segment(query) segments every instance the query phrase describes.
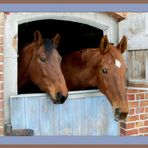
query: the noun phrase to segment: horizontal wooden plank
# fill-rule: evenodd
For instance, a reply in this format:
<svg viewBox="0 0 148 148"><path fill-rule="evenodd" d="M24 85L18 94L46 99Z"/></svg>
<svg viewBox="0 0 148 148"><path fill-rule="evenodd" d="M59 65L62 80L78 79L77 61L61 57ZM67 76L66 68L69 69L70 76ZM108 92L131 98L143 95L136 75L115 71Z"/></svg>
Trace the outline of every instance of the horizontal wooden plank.
<svg viewBox="0 0 148 148"><path fill-rule="evenodd" d="M148 81L142 80L136 80L138 81L134 80L130 80L129 82L128 80L128 86L133 87L135 87L137 90L137 86L139 88L146 88L147 90L148 86Z"/></svg>
<svg viewBox="0 0 148 148"><path fill-rule="evenodd" d="M94 96L103 96L103 94L97 89L93 89L95 90L88 90L74 91L69 91L68 93L68 97L69 99L80 98L85 98L89 96L89 97ZM47 94L43 93L38 93L34 94L20 94L19 93L19 98L34 97L45 97L49 98L49 96ZM11 99L16 98L18 97L18 95L11 95L10 98L13 98Z"/></svg>
<svg viewBox="0 0 148 148"><path fill-rule="evenodd" d="M127 78L127 86L136 87L146 87L148 86L148 82L147 78L148 72L148 49L146 50L138 50L128 51L126 54L126 64L128 65Z"/></svg>

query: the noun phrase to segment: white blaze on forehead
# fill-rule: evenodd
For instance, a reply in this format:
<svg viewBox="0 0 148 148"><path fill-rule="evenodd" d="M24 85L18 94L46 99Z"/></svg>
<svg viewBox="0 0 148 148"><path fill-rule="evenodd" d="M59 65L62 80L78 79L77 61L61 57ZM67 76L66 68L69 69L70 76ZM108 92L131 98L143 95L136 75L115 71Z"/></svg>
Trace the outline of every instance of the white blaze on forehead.
<svg viewBox="0 0 148 148"><path fill-rule="evenodd" d="M121 62L119 60L115 59L115 67L116 65L119 69L121 66Z"/></svg>

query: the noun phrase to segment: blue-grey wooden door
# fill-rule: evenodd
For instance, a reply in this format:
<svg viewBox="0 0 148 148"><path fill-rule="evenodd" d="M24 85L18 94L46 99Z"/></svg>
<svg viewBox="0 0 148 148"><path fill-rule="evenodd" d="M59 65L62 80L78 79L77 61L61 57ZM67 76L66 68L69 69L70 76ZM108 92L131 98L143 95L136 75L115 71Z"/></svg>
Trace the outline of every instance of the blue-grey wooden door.
<svg viewBox="0 0 148 148"><path fill-rule="evenodd" d="M53 104L49 97L45 94L31 95L26 95L10 96L11 122L13 129L25 128L33 129L35 135L48 135L52 136L57 135L67 135L72 136L70 135L82 136L87 135L85 136L96 135L119 135L119 128L118 123L114 119L111 106L109 102L104 95L94 95L89 96L86 91L84 94L76 95L78 97L72 97L76 94L69 95L69 97L64 104L59 105Z"/></svg>

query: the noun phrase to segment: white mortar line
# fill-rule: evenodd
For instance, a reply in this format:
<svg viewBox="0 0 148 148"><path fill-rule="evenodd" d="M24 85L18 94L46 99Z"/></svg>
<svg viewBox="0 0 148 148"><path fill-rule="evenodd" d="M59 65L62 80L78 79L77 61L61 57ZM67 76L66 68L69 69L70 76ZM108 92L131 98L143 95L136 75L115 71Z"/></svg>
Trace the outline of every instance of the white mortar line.
<svg viewBox="0 0 148 148"><path fill-rule="evenodd" d="M148 90L148 88L135 87L126 87L128 91L129 90Z"/></svg>
<svg viewBox="0 0 148 148"><path fill-rule="evenodd" d="M140 128L144 128L148 126L142 126L140 127L128 128L129 129L121 127L119 128L122 129L126 131L135 130L133 129L138 129L139 131ZM146 133L148 133L147 131Z"/></svg>

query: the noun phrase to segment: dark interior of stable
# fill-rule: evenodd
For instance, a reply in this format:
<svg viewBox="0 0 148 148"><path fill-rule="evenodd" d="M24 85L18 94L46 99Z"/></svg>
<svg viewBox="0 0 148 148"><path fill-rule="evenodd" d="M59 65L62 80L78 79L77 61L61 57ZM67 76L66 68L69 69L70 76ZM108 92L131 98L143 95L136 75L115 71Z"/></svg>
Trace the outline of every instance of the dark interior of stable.
<svg viewBox="0 0 148 148"><path fill-rule="evenodd" d="M21 24L18 27L18 54L22 48L27 44L33 41L33 39L34 31L39 30L40 30L41 34L42 34L43 38L52 38L55 34L59 33L60 35L60 42L58 47L60 55L62 56L76 50L79 50L85 48L94 48L99 46L99 44L100 40L103 35L103 31L99 29L85 24L68 21L58 20L54 20L48 19L50 20L44 20L29 22ZM30 84L31 87L29 89L25 90L22 92L18 92L18 94L29 93L40 93L41 91L36 88L33 84Z"/></svg>

